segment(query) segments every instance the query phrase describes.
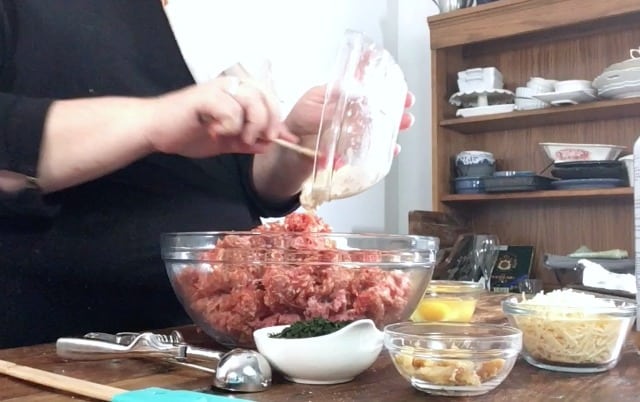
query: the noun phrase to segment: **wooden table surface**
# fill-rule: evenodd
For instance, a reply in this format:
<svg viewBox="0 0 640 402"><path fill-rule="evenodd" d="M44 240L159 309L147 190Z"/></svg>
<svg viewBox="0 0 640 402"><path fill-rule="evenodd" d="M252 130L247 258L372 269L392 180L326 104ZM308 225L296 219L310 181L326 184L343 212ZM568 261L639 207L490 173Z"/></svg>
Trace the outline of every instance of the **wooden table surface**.
<svg viewBox="0 0 640 402"><path fill-rule="evenodd" d="M236 394L238 398L264 402L359 401L516 401L579 401L616 402L640 400L640 357L629 342L617 367L607 372L598 374L566 374L537 369L520 359L507 379L496 389L486 395L466 398L456 398L431 396L413 389L396 371L385 350L371 368L349 383L334 385L304 385L287 382L276 374L271 388L265 392L248 394ZM196 390L218 393L211 388L211 375L153 360L141 359L131 359L85 362L65 362L56 357L54 344L46 344L29 347L0 350L0 359L83 379L127 389L154 387ZM0 401L91 401L81 397L62 393L0 375ZM499 322L505 320L497 308L499 296L492 296L480 303L476 315L476 320ZM210 341L200 335L192 327L182 329L187 341L195 344L213 346Z"/></svg>

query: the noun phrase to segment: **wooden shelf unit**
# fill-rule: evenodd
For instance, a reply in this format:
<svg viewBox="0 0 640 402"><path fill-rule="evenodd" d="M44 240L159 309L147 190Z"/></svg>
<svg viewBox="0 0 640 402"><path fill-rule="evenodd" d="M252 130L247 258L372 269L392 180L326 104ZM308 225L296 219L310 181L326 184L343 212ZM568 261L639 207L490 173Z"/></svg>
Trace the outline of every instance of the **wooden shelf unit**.
<svg viewBox="0 0 640 402"><path fill-rule="evenodd" d="M586 104L463 118L455 118L455 108L447 101L457 90L457 72L470 68L495 66L502 72L506 89L524 86L531 76L560 80L575 79L594 80L607 66L628 58L630 49L640 45L640 2L636 0L501 0L492 3L430 17L428 21L431 39L433 204L435 210L449 212L468 219L474 231L496 233L504 244L535 245L534 275L543 279L547 287L557 287L556 278L541 264L544 253L568 254L583 244L595 250L621 248L633 255L633 190L629 187L610 189L562 191L555 190L524 193L452 194L450 181L453 177L452 158L460 151L472 149L487 150L496 155L498 170L519 170L544 171L550 163L538 142L601 143L627 146L625 153L631 153L633 144L640 133L640 98L598 101Z"/></svg>

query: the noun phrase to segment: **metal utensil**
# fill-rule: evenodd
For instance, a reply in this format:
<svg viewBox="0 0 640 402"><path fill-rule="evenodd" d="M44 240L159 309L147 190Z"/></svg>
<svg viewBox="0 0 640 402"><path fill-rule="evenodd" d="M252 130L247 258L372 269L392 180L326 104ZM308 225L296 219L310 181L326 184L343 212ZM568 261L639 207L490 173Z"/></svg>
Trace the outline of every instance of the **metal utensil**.
<svg viewBox="0 0 640 402"><path fill-rule="evenodd" d="M440 11L440 13L444 13L463 8L467 8L473 6L473 0L431 0L436 4Z"/></svg>
<svg viewBox="0 0 640 402"><path fill-rule="evenodd" d="M258 352L251 350L238 348L227 352L218 351L192 346L184 342L183 337L178 331L174 331L170 335L156 334L149 332L108 334L96 332L89 333L81 338L61 338L56 341L56 353L62 358L73 360L93 360L123 358L160 358L169 362L215 374L214 379L214 386L230 391L247 392L256 392L265 390L270 387L272 379L272 372L268 361ZM203 362L216 362L216 369L190 362L193 360Z"/></svg>

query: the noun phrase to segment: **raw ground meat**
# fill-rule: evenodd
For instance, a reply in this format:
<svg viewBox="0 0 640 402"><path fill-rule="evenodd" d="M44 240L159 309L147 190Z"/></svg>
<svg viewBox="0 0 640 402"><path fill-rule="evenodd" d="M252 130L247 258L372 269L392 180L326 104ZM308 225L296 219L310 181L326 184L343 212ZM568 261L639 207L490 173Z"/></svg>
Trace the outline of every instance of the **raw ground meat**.
<svg viewBox="0 0 640 402"><path fill-rule="evenodd" d="M332 229L313 213L295 213L287 216L282 222L265 224L254 229L255 235L228 235L217 243L216 248L205 253L202 266L185 268L177 274L175 284L185 306L198 325L213 329L216 333L208 332L222 342L227 344L231 338L236 346L253 346L252 332L256 329L268 326L288 324L308 318L321 317L334 321L370 318L380 325L400 320L411 292L411 285L408 274L398 271L385 271L377 267L350 269L335 264L339 262L379 262L380 251L338 251L334 242L326 238L316 237L308 233L329 233Z"/></svg>

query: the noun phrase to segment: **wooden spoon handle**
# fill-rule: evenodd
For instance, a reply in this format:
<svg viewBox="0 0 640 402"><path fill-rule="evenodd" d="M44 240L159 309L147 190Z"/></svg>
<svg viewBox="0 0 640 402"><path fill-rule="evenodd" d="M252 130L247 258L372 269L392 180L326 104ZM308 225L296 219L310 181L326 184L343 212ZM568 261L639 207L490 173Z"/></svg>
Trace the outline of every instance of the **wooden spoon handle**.
<svg viewBox="0 0 640 402"><path fill-rule="evenodd" d="M8 361L0 360L0 373L26 381L46 386L52 388L104 401L111 401L115 395L121 394L128 391L127 390L100 384L54 373L16 364Z"/></svg>
<svg viewBox="0 0 640 402"><path fill-rule="evenodd" d="M314 150L299 145L285 140L279 139L274 139L273 142L283 147L287 148L307 157L314 158L316 154Z"/></svg>

